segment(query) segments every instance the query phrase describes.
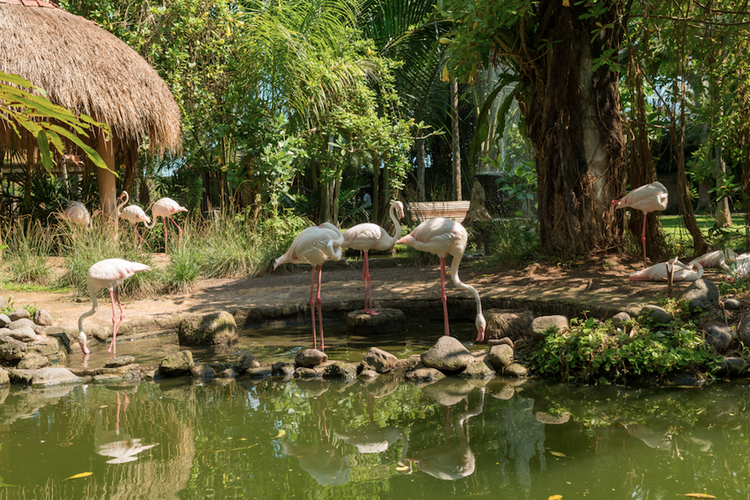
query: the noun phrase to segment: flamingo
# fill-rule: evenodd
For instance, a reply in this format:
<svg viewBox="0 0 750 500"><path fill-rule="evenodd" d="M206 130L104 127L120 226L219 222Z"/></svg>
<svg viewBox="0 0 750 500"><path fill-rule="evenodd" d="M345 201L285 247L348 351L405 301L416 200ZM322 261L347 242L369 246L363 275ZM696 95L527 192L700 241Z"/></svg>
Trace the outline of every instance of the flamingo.
<svg viewBox="0 0 750 500"><path fill-rule="evenodd" d="M342 255L342 246L344 239L340 230L332 224L325 222L319 226L313 226L305 229L296 237L286 253L275 260L274 269L285 263L304 263L312 265L312 271L309 301L311 309L313 333L313 348L317 349L315 318L315 305L317 304L320 335L321 339L321 350L324 350L320 287L321 287L322 263L329 259L339 261ZM316 271L317 273L317 295L314 297L314 290Z"/></svg>
<svg viewBox="0 0 750 500"><path fill-rule="evenodd" d="M116 350L115 343L116 334L124 318L123 310L116 289L126 279L137 273L152 270L148 265L119 259L106 259L93 264L89 269L87 275L87 284L90 296L93 304L91 309L80 316L78 320L79 336L79 343L84 354L90 354L87 344L87 338L83 328L83 320L95 313L98 307L97 292L105 287L109 289L112 306L113 318L113 335L108 351L114 354ZM115 301L116 299L120 310L120 317L118 323L115 311Z"/></svg>
<svg viewBox="0 0 750 500"><path fill-rule="evenodd" d="M704 270L700 263L693 261L690 265L686 265L675 258L665 262L659 263L640 271L630 274L630 281L668 281L668 264L674 265L673 281L696 281L702 277Z"/></svg>
<svg viewBox="0 0 750 500"><path fill-rule="evenodd" d="M627 194L626 196L618 200L613 200L611 204L617 208L624 208L629 207L643 212L643 226L641 239L642 241L644 257L644 268L647 268L646 255L646 239L645 235L646 227L646 214L656 211L662 211L667 208L668 200L668 192L666 187L656 180L655 182L641 186Z"/></svg>
<svg viewBox="0 0 750 500"><path fill-rule="evenodd" d="M117 208L117 212L120 217L130 222L133 226L134 230L135 244L138 245L139 238L143 243L143 239L139 234L137 230L137 223L141 222L146 225L151 222L151 218L139 207L135 205L132 205L122 208L129 200L129 196L127 192L123 191L120 196L120 199L125 199Z"/></svg>
<svg viewBox="0 0 750 500"><path fill-rule="evenodd" d="M691 261L688 265L691 265L697 262L704 268L711 268L724 267L725 262L731 262L737 260L737 255L732 248L727 248L725 249L712 251L704 254Z"/></svg>
<svg viewBox="0 0 750 500"><path fill-rule="evenodd" d="M150 224L143 224L150 230L154 228L158 217L162 217L164 222L165 244L165 254L168 254L167 243L167 219L172 221L179 231L179 244L181 244L181 240L182 230L178 224L173 220L172 216L177 213L187 211L187 208L181 206L173 200L165 197L160 199L153 205L152 210L153 222Z"/></svg>
<svg viewBox="0 0 750 500"><path fill-rule="evenodd" d="M449 325L447 307L447 298L445 290L446 254L452 255L451 278L456 286L469 292L474 296L477 306L477 313L475 323L477 331L477 342L483 341L486 322L482 314L481 299L475 288L460 281L458 275L459 265L464 253L467 244L468 236L464 227L458 222L449 218L433 218L423 222L413 231L408 235L400 239L395 243L402 243L413 247L418 250L436 254L440 259L441 271L441 297L444 313L444 334L449 336Z"/></svg>
<svg viewBox="0 0 750 500"><path fill-rule="evenodd" d="M369 250L385 251L393 247L401 234L401 229L400 220L404 215L404 210L403 203L399 201L395 201L390 208L389 215L395 226L394 236L392 238L384 228L376 224L370 223L359 224L345 231L343 235L344 240L343 247L364 251L364 257L363 276L365 292L365 301L364 312L371 315L381 314L372 309L372 299L368 255ZM368 306L368 295L369 297L369 309Z"/></svg>
<svg viewBox="0 0 750 500"><path fill-rule="evenodd" d="M81 226L88 227L91 222L90 214L89 212L83 203L76 201L69 201L68 207L58 215L58 217L68 221L77 226Z"/></svg>

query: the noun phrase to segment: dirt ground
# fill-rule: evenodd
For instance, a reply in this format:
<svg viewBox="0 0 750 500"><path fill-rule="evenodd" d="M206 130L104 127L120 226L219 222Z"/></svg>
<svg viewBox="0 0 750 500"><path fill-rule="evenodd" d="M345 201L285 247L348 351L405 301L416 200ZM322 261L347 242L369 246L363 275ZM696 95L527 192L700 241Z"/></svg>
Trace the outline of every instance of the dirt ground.
<svg viewBox="0 0 750 500"><path fill-rule="evenodd" d="M574 266L551 263L534 263L524 267L484 269L467 261L461 263L460 280L476 287L482 297L483 308L504 308L527 307L539 314L556 312L574 314L578 311L587 311L594 316L605 316L622 310L637 314L642 306L667 296L667 285L662 283L628 281L629 274L642 268L642 262L636 258L602 256ZM174 327L168 319L189 313L211 313L219 310L252 309L262 310L308 306L311 274L301 268L294 272L279 270L268 276L253 278L199 280L190 292L147 299L125 301L124 333L128 324L142 325L149 321L166 329ZM395 259L371 259L372 289L376 307L396 307L405 300L424 299L439 300L440 289L439 270L437 266L413 267L387 267L396 265ZM323 265L323 284L321 293L325 316L327 308L339 310L361 308L363 299L361 261L350 259L346 262L330 262ZM32 304L51 313L56 326L75 332L78 316L90 308L90 300L77 298L72 294L0 291L0 295L17 305ZM98 313L86 320L87 327L111 328L112 317L108 299L101 299ZM449 299L461 297L470 299L469 295L449 282L446 288ZM691 283L674 283L673 296L679 296ZM708 269L703 277L717 281L723 278L717 271ZM155 260L165 262L164 255L154 255Z"/></svg>

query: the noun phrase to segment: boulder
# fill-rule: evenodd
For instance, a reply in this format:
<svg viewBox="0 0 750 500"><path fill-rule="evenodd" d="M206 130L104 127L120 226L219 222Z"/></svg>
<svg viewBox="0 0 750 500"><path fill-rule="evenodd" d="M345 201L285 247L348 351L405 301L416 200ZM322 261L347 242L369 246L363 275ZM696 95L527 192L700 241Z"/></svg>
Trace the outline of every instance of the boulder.
<svg viewBox="0 0 750 500"><path fill-rule="evenodd" d="M0 357L7 361L18 361L24 356L27 350L26 343L20 341L8 336L0 336Z"/></svg>
<svg viewBox="0 0 750 500"><path fill-rule="evenodd" d="M6 327L12 322L10 318L6 314L0 313L0 328L4 328Z"/></svg>
<svg viewBox="0 0 750 500"><path fill-rule="evenodd" d="M373 369L378 373L387 373L393 370L397 363L398 359L397 357L385 351L375 347L372 347L365 356L364 361Z"/></svg>
<svg viewBox="0 0 750 500"><path fill-rule="evenodd" d="M549 316L541 316L534 318L531 325L532 339L540 340L544 337L545 333L552 329L559 333L563 332L569 328L569 321L567 317L562 315L551 315Z"/></svg>
<svg viewBox="0 0 750 500"><path fill-rule="evenodd" d="M405 378L407 381L416 382L433 382L442 379L446 377L442 372L436 369L432 368L421 367L413 370L406 373Z"/></svg>
<svg viewBox="0 0 750 500"><path fill-rule="evenodd" d="M673 321L675 318L664 309L658 306L654 305L645 305L641 310L639 316L643 318L650 318L654 323L659 324L667 324Z"/></svg>
<svg viewBox="0 0 750 500"><path fill-rule="evenodd" d="M8 335L9 336L20 341L27 343L32 342L36 340L40 337L34 330L28 327L18 327L20 328L12 329Z"/></svg>
<svg viewBox="0 0 750 500"><path fill-rule="evenodd" d="M347 314L346 318L347 332L362 335L375 335L400 333L406 330L404 313L398 309L379 309L377 315L371 315L366 313L362 310L352 311Z"/></svg>
<svg viewBox="0 0 750 500"><path fill-rule="evenodd" d="M18 308L8 315L9 319L10 317L11 322L15 321L19 319L30 319L30 315L29 311L23 308Z"/></svg>
<svg viewBox="0 0 750 500"><path fill-rule="evenodd" d="M77 376L66 368L60 367L47 367L36 371L31 378L31 385L34 387L42 387L58 385L83 383L86 379Z"/></svg>
<svg viewBox="0 0 750 500"><path fill-rule="evenodd" d="M482 361L483 362L476 362L468 365L465 370L458 375L459 377L467 379L473 379L477 380L488 379L494 377L496 373L487 363Z"/></svg>
<svg viewBox="0 0 750 500"><path fill-rule="evenodd" d="M207 364L203 364L201 365L194 365L191 370L191 377L198 379L211 379L216 377L216 373L214 369L211 365Z"/></svg>
<svg viewBox="0 0 750 500"><path fill-rule="evenodd" d="M233 315L226 311L221 311L216 313L205 315L191 315L183 319L180 323L178 330L178 336L180 345L191 346L224 346L238 341L239 337L236 330L236 324Z"/></svg>
<svg viewBox="0 0 750 500"><path fill-rule="evenodd" d="M5 386L10 385L10 380L9 376L8 371L2 368L0 368L0 386Z"/></svg>
<svg viewBox="0 0 750 500"><path fill-rule="evenodd" d="M514 349L507 345L503 344L499 345L493 346L486 358L486 360L496 371L501 372L514 361Z"/></svg>
<svg viewBox="0 0 750 500"><path fill-rule="evenodd" d="M261 366L254 356L248 352L244 352L239 355L235 364L234 368L239 375L244 374L248 369L253 368L258 368Z"/></svg>
<svg viewBox="0 0 750 500"><path fill-rule="evenodd" d="M527 376L528 370L522 365L518 363L512 363L508 366L507 366L503 372L503 375L508 377L523 378Z"/></svg>
<svg viewBox="0 0 750 500"><path fill-rule="evenodd" d="M611 317L613 325L617 328L623 328L625 325L625 323L632 320L631 316L626 312L620 312Z"/></svg>
<svg viewBox="0 0 750 500"><path fill-rule="evenodd" d="M531 311L524 309L488 309L483 313L487 322L485 333L485 338L489 341L506 337L510 339L516 340L528 338L532 329L531 325L534 319L534 315Z"/></svg>
<svg viewBox="0 0 750 500"><path fill-rule="evenodd" d="M733 377L746 374L749 363L744 359L740 357L726 357L723 361L721 366L717 374L720 377Z"/></svg>
<svg viewBox="0 0 750 500"><path fill-rule="evenodd" d="M118 368L132 364L135 364L136 361L134 356L128 355L120 356L113 359L107 361L104 365L105 368Z"/></svg>
<svg viewBox="0 0 750 500"><path fill-rule="evenodd" d="M193 364L193 357L191 351L179 351L168 355L160 362L158 370L161 375L168 378L190 375Z"/></svg>
<svg viewBox="0 0 750 500"><path fill-rule="evenodd" d="M33 316L33 322L38 325L43 326L51 326L54 322L52 317L46 310L42 309L37 309Z"/></svg>
<svg viewBox="0 0 750 500"><path fill-rule="evenodd" d="M49 361L46 357L34 352L27 352L19 362L17 366L18 369L29 369L34 370L42 368L49 365Z"/></svg>
<svg viewBox="0 0 750 500"><path fill-rule="evenodd" d="M357 364L349 363L338 361L327 365L323 371L323 377L327 379L332 379L355 380L357 377Z"/></svg>
<svg viewBox="0 0 750 500"><path fill-rule="evenodd" d="M294 364L282 361L278 361L272 365L271 372L272 376L278 376L286 378L293 377L294 375Z"/></svg>
<svg viewBox="0 0 750 500"><path fill-rule="evenodd" d="M328 361L328 355L321 351L316 349L306 349L299 352L295 357L296 364L305 368L312 368Z"/></svg>
<svg viewBox="0 0 750 500"><path fill-rule="evenodd" d="M498 345L507 345L511 347L512 348L514 348L514 343L510 338L506 337L498 339L493 339L487 342L487 344L490 349L495 346Z"/></svg>
<svg viewBox="0 0 750 500"><path fill-rule="evenodd" d="M27 352L35 352L43 356L50 358L56 355L64 353L60 346L60 342L55 338L43 336L38 336L35 340L26 344Z"/></svg>
<svg viewBox="0 0 750 500"><path fill-rule="evenodd" d="M718 353L724 353L727 349L736 335L733 329L726 325L716 322L707 322L702 326L706 333L706 340L714 349Z"/></svg>
<svg viewBox="0 0 750 500"><path fill-rule="evenodd" d="M474 357L459 340L452 336L442 335L434 346L422 354L420 358L423 365L428 368L434 368L441 371L452 372L458 372L462 371L470 364L474 362Z"/></svg>
<svg viewBox="0 0 750 500"><path fill-rule="evenodd" d="M249 368L245 373L246 376L257 379L263 379L268 378L272 376L272 368L268 366L261 366L257 367Z"/></svg>
<svg viewBox="0 0 750 500"><path fill-rule="evenodd" d="M741 301L735 298L728 298L723 301L723 303L724 307L729 310L739 310L743 307Z"/></svg>
<svg viewBox="0 0 750 500"><path fill-rule="evenodd" d="M738 334L740 339L745 346L750 347L750 314L746 314L741 320L738 329Z"/></svg>
<svg viewBox="0 0 750 500"><path fill-rule="evenodd" d="M719 303L720 295L717 287L712 281L705 279L698 279L683 293L682 298L688 301L688 306L690 310L707 310Z"/></svg>

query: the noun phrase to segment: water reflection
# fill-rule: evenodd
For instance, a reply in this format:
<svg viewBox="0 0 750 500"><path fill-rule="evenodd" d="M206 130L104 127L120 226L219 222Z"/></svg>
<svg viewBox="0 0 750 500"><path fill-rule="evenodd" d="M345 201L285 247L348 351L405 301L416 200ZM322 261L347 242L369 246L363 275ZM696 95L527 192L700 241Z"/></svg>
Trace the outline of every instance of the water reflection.
<svg viewBox="0 0 750 500"><path fill-rule="evenodd" d="M422 450L407 457L408 462L417 464L420 470L434 477L444 480L454 480L466 477L474 473L476 463L474 454L469 445L469 438L468 429L464 427L469 418L479 415L483 410L484 405L485 389L480 387L480 399L475 409L460 414L457 419L454 438L451 432L450 415L450 407L445 405L445 424L446 444Z"/></svg>
<svg viewBox="0 0 750 500"><path fill-rule="evenodd" d="M133 386L73 386L35 390L25 387L0 388L0 498L183 498L429 498L496 496L500 488L504 499L525 500L561 495L565 498L626 499L669 498L690 493L706 493L721 498L750 498L750 436L749 385L728 384L694 390L663 389L589 388L532 382L520 384L507 381L471 382L454 379L422 387L382 378L369 382L299 381L280 383L247 379L190 382L170 380ZM412 464L406 472L399 463ZM87 477L68 479L90 471Z"/></svg>
<svg viewBox="0 0 750 500"><path fill-rule="evenodd" d="M150 449L158 445L158 443L143 446L141 438L132 438L129 434L120 435L120 415L122 403L119 390L116 394L116 421L114 430L105 430L103 422L102 411L99 412L94 433L94 442L96 451L99 455L112 458L105 463L112 464L119 464L136 461L138 459L137 455L143 451ZM123 393L124 406L122 409L123 415L126 411L130 401L127 394Z"/></svg>

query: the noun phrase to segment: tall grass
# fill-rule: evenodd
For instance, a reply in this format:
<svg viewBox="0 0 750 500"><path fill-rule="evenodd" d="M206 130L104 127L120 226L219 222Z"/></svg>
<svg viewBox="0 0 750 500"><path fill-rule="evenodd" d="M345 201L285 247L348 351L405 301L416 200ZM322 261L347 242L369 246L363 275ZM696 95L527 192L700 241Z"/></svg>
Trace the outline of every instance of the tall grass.
<svg viewBox="0 0 750 500"><path fill-rule="evenodd" d="M34 221L30 219L22 219L13 225L7 225L2 228L7 246L3 253L5 266L10 279L16 283L49 285L52 277L52 270L48 262L48 257L54 246L54 238L50 229L42 227L40 221Z"/></svg>

